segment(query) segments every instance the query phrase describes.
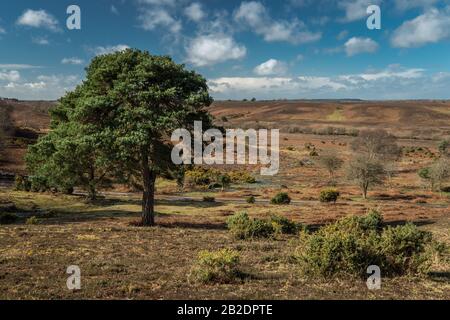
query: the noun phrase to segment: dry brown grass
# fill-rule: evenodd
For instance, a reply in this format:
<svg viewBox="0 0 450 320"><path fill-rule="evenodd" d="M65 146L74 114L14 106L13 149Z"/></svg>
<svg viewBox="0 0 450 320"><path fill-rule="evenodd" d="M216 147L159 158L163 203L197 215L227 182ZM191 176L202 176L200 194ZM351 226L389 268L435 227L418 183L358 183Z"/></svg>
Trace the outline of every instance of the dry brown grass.
<svg viewBox="0 0 450 320"><path fill-rule="evenodd" d="M274 240L236 241L230 236L225 228L225 220L229 213L247 209L252 216L264 216L270 212L282 214L311 225L324 221L321 216L325 209L313 205L309 207L254 205L221 203L209 204L193 201L159 201L157 209L160 213L157 218L158 226L151 228L133 227L129 224L138 218L139 204L135 198L108 198L97 204L86 204L78 197L39 195L2 191L0 197L16 203L20 210L26 211L43 209L54 214L52 218L44 218L40 225L26 225L22 222L12 225L0 226L0 298L7 299L245 299L449 299L449 271L445 265L435 267L433 277L383 279L382 291L369 291L363 280L347 279L315 280L301 277L292 261L291 256L297 240L297 236L281 236ZM242 258L242 270L252 276L241 283L218 285L207 285L187 282L187 276L200 250L216 250L223 248L230 248L240 251ZM448 216L439 216L422 227L433 231L439 239L448 243ZM82 273L82 287L80 291L72 292L67 289L65 283L68 276L65 272L69 265L79 265Z"/></svg>

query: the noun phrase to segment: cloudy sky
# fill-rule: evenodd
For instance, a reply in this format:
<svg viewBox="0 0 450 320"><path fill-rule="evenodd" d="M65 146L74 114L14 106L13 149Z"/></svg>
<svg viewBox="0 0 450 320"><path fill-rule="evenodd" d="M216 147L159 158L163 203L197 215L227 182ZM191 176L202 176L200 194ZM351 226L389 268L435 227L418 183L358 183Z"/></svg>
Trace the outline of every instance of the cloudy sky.
<svg viewBox="0 0 450 320"><path fill-rule="evenodd" d="M0 96L24 99L56 99L82 81L85 67L94 56L130 47L148 50L154 54L169 54L176 61L198 71L208 79L211 93L216 99L338 98L385 99L450 99L450 0L288 0L282 1L192 0L70 0L17 0L0 2ZM367 7L372 4L381 6L382 22L381 30L369 30L366 25ZM77 4L81 9L81 30L68 30L66 26L67 6Z"/></svg>

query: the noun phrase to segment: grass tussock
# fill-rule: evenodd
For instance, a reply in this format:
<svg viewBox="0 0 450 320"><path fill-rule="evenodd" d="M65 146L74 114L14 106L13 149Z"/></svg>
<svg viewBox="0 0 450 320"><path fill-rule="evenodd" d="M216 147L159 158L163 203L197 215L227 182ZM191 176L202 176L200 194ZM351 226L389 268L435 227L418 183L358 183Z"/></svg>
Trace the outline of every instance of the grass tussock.
<svg viewBox="0 0 450 320"><path fill-rule="evenodd" d="M192 269L189 278L192 281L204 283L231 283L243 279L243 273L239 270L240 259L240 255L237 251L229 249L220 249L222 250L212 251L204 250L199 252L197 260Z"/></svg>

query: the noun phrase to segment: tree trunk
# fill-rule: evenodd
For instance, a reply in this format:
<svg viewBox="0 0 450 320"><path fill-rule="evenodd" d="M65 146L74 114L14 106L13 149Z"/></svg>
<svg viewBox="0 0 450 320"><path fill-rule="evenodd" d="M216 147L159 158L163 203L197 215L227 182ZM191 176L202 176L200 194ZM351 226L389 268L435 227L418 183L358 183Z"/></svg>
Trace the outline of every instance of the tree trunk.
<svg viewBox="0 0 450 320"><path fill-rule="evenodd" d="M362 189L363 193L363 199L366 200L367 198L368 189L368 185L366 184L364 184Z"/></svg>
<svg viewBox="0 0 450 320"><path fill-rule="evenodd" d="M145 155L143 161L143 187L144 187L142 203L142 226L152 226L155 224L154 209L154 202L155 184L156 176L154 172L150 168L148 164L148 157L149 156Z"/></svg>
<svg viewBox="0 0 450 320"><path fill-rule="evenodd" d="M97 196L95 184L90 183L88 193L88 199L91 201L95 201L97 198Z"/></svg>
<svg viewBox="0 0 450 320"><path fill-rule="evenodd" d="M97 190L95 180L95 171L94 167L91 167L90 170L89 174L88 191L88 200L90 201L94 201L96 200Z"/></svg>

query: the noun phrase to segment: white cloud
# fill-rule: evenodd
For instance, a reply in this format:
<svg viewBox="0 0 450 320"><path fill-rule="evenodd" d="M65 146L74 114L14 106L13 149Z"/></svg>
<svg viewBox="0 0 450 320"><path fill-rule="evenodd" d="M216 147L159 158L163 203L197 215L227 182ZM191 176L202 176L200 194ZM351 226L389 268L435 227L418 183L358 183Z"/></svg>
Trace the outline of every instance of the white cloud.
<svg viewBox="0 0 450 320"><path fill-rule="evenodd" d="M0 34L6 34L6 30L0 26Z"/></svg>
<svg viewBox="0 0 450 320"><path fill-rule="evenodd" d="M351 56L362 53L372 53L376 51L378 49L379 45L373 40L369 38L352 37L352 38L347 41L344 46L347 56Z"/></svg>
<svg viewBox="0 0 450 320"><path fill-rule="evenodd" d="M391 65L387 69L375 72L368 72L359 74L343 75L339 76L338 79L348 82L354 85L359 85L372 82L386 81L390 82L393 81L397 81L398 79L407 80L422 78L424 75L425 70L421 68L404 69L396 65Z"/></svg>
<svg viewBox="0 0 450 320"><path fill-rule="evenodd" d="M165 9L159 8L154 8L150 9L146 8L141 10L141 12L138 17L138 19L141 23L141 27L145 30L149 31L154 29L159 26L167 28L173 33L177 33L181 31L182 27L181 22L174 19Z"/></svg>
<svg viewBox="0 0 450 320"><path fill-rule="evenodd" d="M0 70L0 80L6 81L13 82L19 81L21 77L19 71L15 70L10 70L12 71L1 72Z"/></svg>
<svg viewBox="0 0 450 320"><path fill-rule="evenodd" d="M208 35L204 35L196 37L191 41L186 49L187 51L187 61L196 66L208 66L227 61L228 60L234 60L243 58L247 52L245 46L236 43L232 37L224 34L212 34Z"/></svg>
<svg viewBox="0 0 450 320"><path fill-rule="evenodd" d="M343 1L339 1L338 6L345 11L345 17L341 20L344 22L350 22L362 19L367 17L367 7L370 5L379 5L381 2L381 0L345 0Z"/></svg>
<svg viewBox="0 0 450 320"><path fill-rule="evenodd" d="M274 59L269 59L269 60L255 67L254 72L258 75L262 76L273 75L278 75L283 74L287 71L287 67L285 63L281 61Z"/></svg>
<svg viewBox="0 0 450 320"><path fill-rule="evenodd" d="M32 40L33 43L40 45L49 45L50 43L50 42L47 38L43 37L33 37Z"/></svg>
<svg viewBox="0 0 450 320"><path fill-rule="evenodd" d="M346 89L346 85L335 81L327 77L305 76L301 76L296 78L288 77L224 77L210 80L208 84L212 94L219 95L229 95L234 97L250 95L264 97L274 96L281 97L297 97L302 94L313 92L318 93L322 91L334 92Z"/></svg>
<svg viewBox="0 0 450 320"><path fill-rule="evenodd" d="M162 6L175 6L176 2L176 0L139 0L138 2L142 4L148 4Z"/></svg>
<svg viewBox="0 0 450 320"><path fill-rule="evenodd" d="M28 9L18 18L17 23L18 25L31 27L38 28L45 28L52 31L60 31L59 23L55 17L48 13L44 10L34 10Z"/></svg>
<svg viewBox="0 0 450 320"><path fill-rule="evenodd" d="M63 58L61 62L63 64L82 65L81 64L85 63L83 62L85 61L79 58L73 57L71 58Z"/></svg>
<svg viewBox="0 0 450 320"><path fill-rule="evenodd" d="M79 77L75 75L40 75L35 78L19 81L21 79L13 79L4 85L0 84L0 96L12 97L20 99L53 100L57 99L64 95L68 91L73 90L80 81Z"/></svg>
<svg viewBox="0 0 450 320"><path fill-rule="evenodd" d="M128 45L120 44L119 45L111 46L98 46L92 49L89 50L93 52L97 55L100 55L113 53L119 51L123 51L130 48Z"/></svg>
<svg viewBox="0 0 450 320"><path fill-rule="evenodd" d="M399 28L395 30L391 38L391 44L395 47L402 48L419 47L431 43L436 43L443 39L450 37L450 16L448 12L441 12L434 8L411 20L404 22Z"/></svg>
<svg viewBox="0 0 450 320"><path fill-rule="evenodd" d="M187 17L193 21L197 22L201 20L205 17L205 14L202 7L200 3L195 2L185 8L184 12Z"/></svg>
<svg viewBox="0 0 450 320"><path fill-rule="evenodd" d="M349 33L347 30L345 30L341 31L337 36L336 39L338 40L342 40L346 38L347 38L347 37Z"/></svg>
<svg viewBox="0 0 450 320"><path fill-rule="evenodd" d="M397 9L401 11L419 7L423 7L425 8L430 7L438 2L440 0L395 0L395 4Z"/></svg>
<svg viewBox="0 0 450 320"><path fill-rule="evenodd" d="M287 98L293 99L300 98L351 98L374 99L406 99L425 98L450 97L447 88L450 83L450 73L444 72L432 75L426 74L426 70L419 68L404 68L398 65L391 65L384 69L376 71L370 71L357 74L344 74L333 76L304 75L296 77L223 77L209 80L208 84L212 95L217 98L226 98L241 99L247 97L254 96L260 99Z"/></svg>
<svg viewBox="0 0 450 320"><path fill-rule="evenodd" d="M111 13L116 14L114 15L119 15L119 12L116 6L112 5L111 5L110 9Z"/></svg>
<svg viewBox="0 0 450 320"><path fill-rule="evenodd" d="M433 75L433 82L441 82L441 81L450 79L450 72L439 72Z"/></svg>
<svg viewBox="0 0 450 320"><path fill-rule="evenodd" d="M276 21L272 19L262 3L254 1L250 2L242 2L238 10L234 11L234 17L235 21L250 29L264 38L267 42L280 41L286 41L294 44L298 44L317 41L322 37L320 32L315 33L308 31L304 23L296 19L290 21L282 20Z"/></svg>
<svg viewBox="0 0 450 320"><path fill-rule="evenodd" d="M9 70L13 69L17 70L26 69L30 69L41 68L40 66L36 66L27 64L0 64L0 69L5 70Z"/></svg>

